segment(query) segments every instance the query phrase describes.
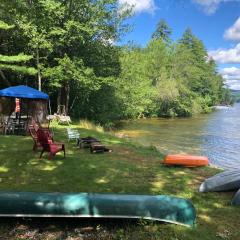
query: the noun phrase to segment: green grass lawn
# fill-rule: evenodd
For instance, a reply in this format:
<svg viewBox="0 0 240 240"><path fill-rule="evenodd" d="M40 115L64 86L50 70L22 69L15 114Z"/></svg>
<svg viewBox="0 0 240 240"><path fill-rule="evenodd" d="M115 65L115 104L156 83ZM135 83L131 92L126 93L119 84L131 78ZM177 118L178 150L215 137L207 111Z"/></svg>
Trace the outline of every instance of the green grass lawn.
<svg viewBox="0 0 240 240"><path fill-rule="evenodd" d="M153 148L145 148L107 134L85 129L79 128L81 136L91 136L99 138L107 146L112 149L113 153L95 154L90 154L89 149L78 149L73 142L68 143L65 130L63 126L55 128L55 140L66 142L67 156L65 160L62 154L58 154L53 160L48 160L46 155L39 160L39 152L32 152L32 141L30 137L16 136L6 136L0 135L0 191L28 191L51 192L87 192L110 193L153 194L166 194L190 199L193 203L197 210L197 223L195 228L188 228L171 224L162 224L157 222L116 220L81 220L31 219L0 219L0 239L160 239L173 240L182 239L187 240L204 239L240 239L240 208L229 206L234 193L198 193L198 187L205 178L213 175L219 171L212 168L189 168L166 167L161 164L163 156Z"/></svg>

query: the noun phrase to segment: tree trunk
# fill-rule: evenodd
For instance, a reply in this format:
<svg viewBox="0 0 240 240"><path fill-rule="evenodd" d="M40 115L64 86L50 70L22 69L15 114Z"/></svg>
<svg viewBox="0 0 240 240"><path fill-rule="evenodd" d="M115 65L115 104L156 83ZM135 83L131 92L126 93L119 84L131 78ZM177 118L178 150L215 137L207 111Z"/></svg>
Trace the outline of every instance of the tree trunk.
<svg viewBox="0 0 240 240"><path fill-rule="evenodd" d="M67 82L65 86L65 95L66 93L65 98L66 96L65 103L66 115L68 115L69 107L69 99L70 89L69 82Z"/></svg>
<svg viewBox="0 0 240 240"><path fill-rule="evenodd" d="M62 105L66 107L64 107L65 111L65 114L68 115L69 109L69 103L70 87L69 82L65 82L59 90L58 94L57 103L59 110L63 109L59 106Z"/></svg>
<svg viewBox="0 0 240 240"><path fill-rule="evenodd" d="M4 81L7 85L8 86L10 87L12 85L10 83L5 76L2 70L0 68L0 75Z"/></svg>
<svg viewBox="0 0 240 240"><path fill-rule="evenodd" d="M40 92L42 87L41 84L42 86L41 74L40 70L39 57L39 50L37 47L36 52L36 58L37 64L38 78L38 89Z"/></svg>
<svg viewBox="0 0 240 240"><path fill-rule="evenodd" d="M60 109L58 109L61 104L62 93L62 89L60 87L58 91L57 104L57 114L59 114L58 110Z"/></svg>

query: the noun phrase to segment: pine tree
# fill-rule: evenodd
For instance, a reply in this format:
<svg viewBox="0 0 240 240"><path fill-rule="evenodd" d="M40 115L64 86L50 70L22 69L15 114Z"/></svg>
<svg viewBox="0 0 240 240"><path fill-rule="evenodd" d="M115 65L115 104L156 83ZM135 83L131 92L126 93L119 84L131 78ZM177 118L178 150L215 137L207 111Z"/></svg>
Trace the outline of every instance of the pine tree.
<svg viewBox="0 0 240 240"><path fill-rule="evenodd" d="M172 32L171 28L169 26L166 21L162 19L158 23L155 31L152 35L152 39L161 39L166 43L170 43L170 36Z"/></svg>
<svg viewBox="0 0 240 240"><path fill-rule="evenodd" d="M11 85L10 83L5 76L3 70L16 72L24 74L34 75L36 74L36 70L34 68L30 67L22 66L18 64L24 63L32 59L32 56L23 54L24 53L19 53L21 54L11 56L5 55L0 54L0 75L7 85L9 86ZM0 21L0 31L10 30L11 29L15 27L12 25L10 25L2 21Z"/></svg>

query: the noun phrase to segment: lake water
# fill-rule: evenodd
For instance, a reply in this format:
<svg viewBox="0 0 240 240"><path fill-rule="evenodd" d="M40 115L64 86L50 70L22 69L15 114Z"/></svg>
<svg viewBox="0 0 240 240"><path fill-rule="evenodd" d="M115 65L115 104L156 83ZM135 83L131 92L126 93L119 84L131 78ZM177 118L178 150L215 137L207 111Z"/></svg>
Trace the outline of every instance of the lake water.
<svg viewBox="0 0 240 240"><path fill-rule="evenodd" d="M191 118L165 119L144 119L126 122L125 121L118 132L128 136L133 140L145 145L154 145L162 152L166 154L179 153L205 155L209 157L211 164L226 169L240 168L240 103L233 105L233 107L217 110L209 114L199 115Z"/></svg>

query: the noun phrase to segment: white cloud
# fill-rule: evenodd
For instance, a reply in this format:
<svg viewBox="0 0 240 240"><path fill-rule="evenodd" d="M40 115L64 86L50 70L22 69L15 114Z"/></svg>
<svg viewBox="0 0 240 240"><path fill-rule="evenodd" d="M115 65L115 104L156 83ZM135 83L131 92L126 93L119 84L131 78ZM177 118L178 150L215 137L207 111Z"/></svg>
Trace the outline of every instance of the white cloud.
<svg viewBox="0 0 240 240"><path fill-rule="evenodd" d="M240 81L235 81L237 82L227 82L226 84L228 87L229 88L233 90L240 90Z"/></svg>
<svg viewBox="0 0 240 240"><path fill-rule="evenodd" d="M234 26L232 26L228 29L226 30L224 34L224 38L228 40L239 41L240 39L240 16L233 25Z"/></svg>
<svg viewBox="0 0 240 240"><path fill-rule="evenodd" d="M233 48L227 49L221 49L221 48L216 50L210 51L208 53L209 57L215 60L216 62L221 63L240 63L240 43Z"/></svg>
<svg viewBox="0 0 240 240"><path fill-rule="evenodd" d="M120 6L124 9L128 8L132 8L134 13L147 12L153 12L156 8L154 0L118 0Z"/></svg>
<svg viewBox="0 0 240 240"><path fill-rule="evenodd" d="M240 81L238 80L234 81L227 81L226 84L228 87L229 88L233 90L240 90Z"/></svg>
<svg viewBox="0 0 240 240"><path fill-rule="evenodd" d="M240 68L234 67L230 67L228 68L224 68L220 70L220 73L222 76L226 81L226 85L231 89L240 90Z"/></svg>
<svg viewBox="0 0 240 240"><path fill-rule="evenodd" d="M240 0L191 0L195 3L200 5L207 14L211 14L215 13L215 12L218 8L221 3L227 2L240 1Z"/></svg>
<svg viewBox="0 0 240 240"><path fill-rule="evenodd" d="M240 68L234 67L230 67L228 68L224 68L220 70L220 73L226 75L224 74L231 76L236 76L236 75L240 76Z"/></svg>

